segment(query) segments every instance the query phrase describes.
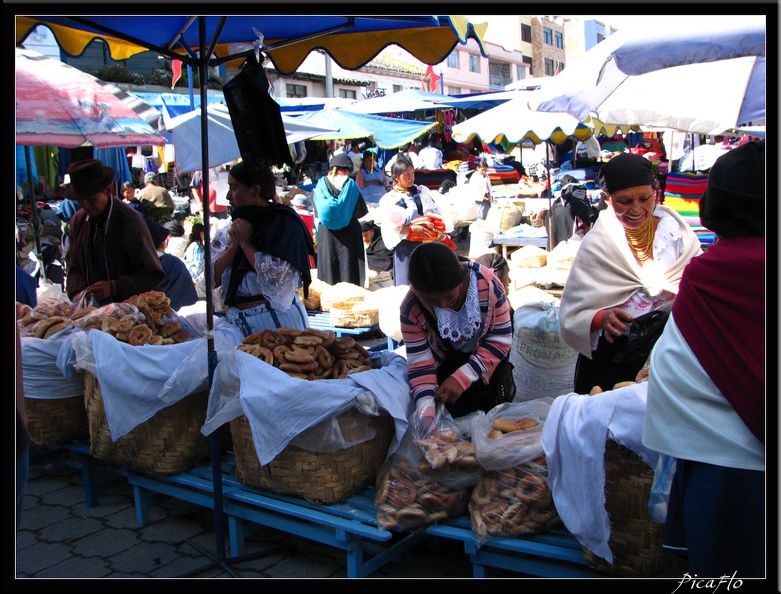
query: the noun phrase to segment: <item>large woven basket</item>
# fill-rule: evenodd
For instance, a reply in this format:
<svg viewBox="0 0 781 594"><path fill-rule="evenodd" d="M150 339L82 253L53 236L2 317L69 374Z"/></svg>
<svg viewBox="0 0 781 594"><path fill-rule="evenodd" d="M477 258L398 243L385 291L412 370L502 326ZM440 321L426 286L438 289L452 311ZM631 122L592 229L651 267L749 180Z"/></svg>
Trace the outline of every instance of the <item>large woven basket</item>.
<svg viewBox="0 0 781 594"><path fill-rule="evenodd" d="M613 554L613 564L608 563L584 547L584 555L589 564L599 570L611 575L630 577L681 577L688 568L687 562L680 557L664 552L662 548L664 525L652 521L648 507L654 471L632 451L612 440L607 441L605 455L605 480L606 500L605 507L611 522L609 546Z"/></svg>
<svg viewBox="0 0 781 594"><path fill-rule="evenodd" d="M264 467L260 465L254 446L249 422L244 414L231 421L230 425L236 464L237 480L244 485L280 494L298 496L315 503L328 504L340 502L373 484L378 470L385 459L394 431L393 420L385 413L378 417L370 417L369 424L376 432L375 438L333 453L317 453L289 445ZM343 430L349 430L344 420L352 413L348 411L337 417Z"/></svg>
<svg viewBox="0 0 781 594"><path fill-rule="evenodd" d="M117 440L113 442L106 417L100 385L96 377L88 372L84 372L84 398L89 424L90 446L92 456L99 460L141 471L169 475L180 473L207 460L210 454L209 438L201 434L200 429L205 421L208 402L208 391L193 393L164 409Z"/></svg>
<svg viewBox="0 0 781 594"><path fill-rule="evenodd" d="M25 398L25 406L28 422L28 431L32 442L39 446L56 446L74 440L82 440L89 437L89 431L87 415L84 400L82 396L52 399L48 398Z"/></svg>

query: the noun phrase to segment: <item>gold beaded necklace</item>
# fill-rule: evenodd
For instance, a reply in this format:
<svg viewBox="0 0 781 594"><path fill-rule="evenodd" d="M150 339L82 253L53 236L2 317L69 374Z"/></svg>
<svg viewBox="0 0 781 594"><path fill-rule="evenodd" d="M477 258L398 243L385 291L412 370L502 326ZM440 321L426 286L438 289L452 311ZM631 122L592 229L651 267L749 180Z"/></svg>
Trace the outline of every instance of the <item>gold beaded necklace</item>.
<svg viewBox="0 0 781 594"><path fill-rule="evenodd" d="M642 263L651 258L653 254L653 242L655 234L653 218L649 217L646 223L640 229L625 229L625 234L630 248L638 262Z"/></svg>

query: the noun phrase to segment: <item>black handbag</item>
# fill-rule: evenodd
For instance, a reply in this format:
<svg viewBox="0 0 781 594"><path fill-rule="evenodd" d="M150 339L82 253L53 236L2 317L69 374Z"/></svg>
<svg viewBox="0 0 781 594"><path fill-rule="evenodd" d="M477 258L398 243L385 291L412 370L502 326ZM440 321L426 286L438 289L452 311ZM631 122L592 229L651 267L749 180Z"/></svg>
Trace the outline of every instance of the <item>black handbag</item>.
<svg viewBox="0 0 781 594"><path fill-rule="evenodd" d="M655 310L634 319L630 326L626 347L612 358L616 364L635 359L647 359L655 343L661 335L669 316L669 311Z"/></svg>

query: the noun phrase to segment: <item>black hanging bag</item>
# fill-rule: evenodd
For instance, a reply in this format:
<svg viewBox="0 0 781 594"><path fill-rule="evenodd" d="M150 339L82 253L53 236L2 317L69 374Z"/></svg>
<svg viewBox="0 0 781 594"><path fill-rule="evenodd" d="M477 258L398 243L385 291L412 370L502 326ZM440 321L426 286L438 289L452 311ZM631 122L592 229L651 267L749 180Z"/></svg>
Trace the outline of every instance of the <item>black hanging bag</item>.
<svg viewBox="0 0 781 594"><path fill-rule="evenodd" d="M250 55L242 66L239 73L222 87L242 159L259 167L268 162L278 166L287 165L294 165L287 141L279 104L269 95L268 90L270 86L266 73L254 55Z"/></svg>

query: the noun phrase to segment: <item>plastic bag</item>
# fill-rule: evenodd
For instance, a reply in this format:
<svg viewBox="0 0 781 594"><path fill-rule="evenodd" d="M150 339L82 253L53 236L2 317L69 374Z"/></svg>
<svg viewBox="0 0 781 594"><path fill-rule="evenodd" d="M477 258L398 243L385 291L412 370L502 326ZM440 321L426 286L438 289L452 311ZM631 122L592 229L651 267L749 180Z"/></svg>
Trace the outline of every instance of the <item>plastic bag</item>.
<svg viewBox="0 0 781 594"><path fill-rule="evenodd" d="M496 406L473 424L472 440L475 445L477 461L484 470L501 470L514 467L544 455L541 439L543 425L553 402L553 398L541 398L525 402L506 403ZM495 423L502 427L502 421L518 422L523 419L530 419L536 422L535 426L523 430L519 429L505 432L501 435L492 434L496 429Z"/></svg>
<svg viewBox="0 0 781 594"><path fill-rule="evenodd" d="M466 513L470 492L470 487L448 485L435 478L443 473L424 473L416 466L422 458L418 447L413 444L412 434L407 431L397 452L385 461L378 472L376 483L375 504L377 511L377 523L380 528L391 530L399 527L408 530L413 530L426 525L449 518L461 516Z"/></svg>
<svg viewBox="0 0 781 594"><path fill-rule="evenodd" d="M564 526L555 508L551 490L547 484L548 472L544 455L534 460L507 469L486 471L481 473L479 481L472 491L468 507L471 519L473 539L478 547L493 537L506 536L510 537L543 533Z"/></svg>
<svg viewBox="0 0 781 594"><path fill-rule="evenodd" d="M672 482L676 469L676 459L665 454L661 454L654 470L654 477L649 498L648 506L652 521L655 523L662 523L666 522L667 512L667 504L669 497Z"/></svg>
<svg viewBox="0 0 781 594"><path fill-rule="evenodd" d="M553 504L552 492L548 484L548 471L541 440L542 428L552 403L551 397L526 402L502 404L487 412L484 417L475 419L472 426L472 437L481 469L478 481L470 497L469 507L475 543L480 546L492 537L527 535L545 532L563 525Z"/></svg>

